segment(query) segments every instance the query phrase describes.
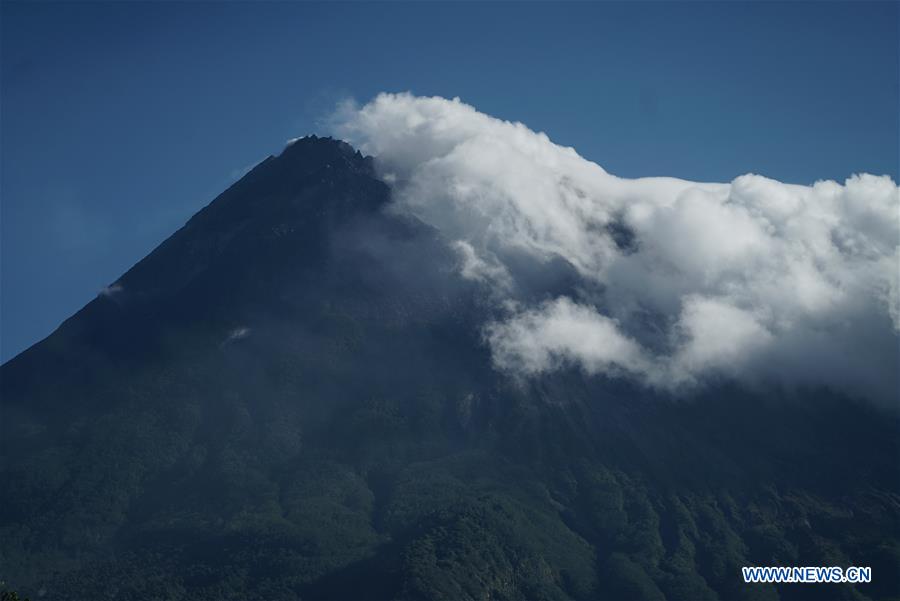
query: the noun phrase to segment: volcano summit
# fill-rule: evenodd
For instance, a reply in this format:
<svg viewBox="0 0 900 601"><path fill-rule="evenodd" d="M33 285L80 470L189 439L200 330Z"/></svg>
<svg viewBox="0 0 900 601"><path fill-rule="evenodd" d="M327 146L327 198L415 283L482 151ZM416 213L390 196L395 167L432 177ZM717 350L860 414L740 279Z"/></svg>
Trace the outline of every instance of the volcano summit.
<svg viewBox="0 0 900 601"><path fill-rule="evenodd" d="M700 184L669 178L624 180L518 124L498 121L456 101L384 94L365 107L344 106L335 129L373 159L336 138L304 137L263 161L44 340L0 367L3 503L0 507L0 579L33 599L727 599L886 598L900 596L900 481L897 477L897 227L897 187L887 178L866 175L797 187L750 175L728 184ZM872 566L873 583L807 586L743 584L740 567L749 565Z"/></svg>

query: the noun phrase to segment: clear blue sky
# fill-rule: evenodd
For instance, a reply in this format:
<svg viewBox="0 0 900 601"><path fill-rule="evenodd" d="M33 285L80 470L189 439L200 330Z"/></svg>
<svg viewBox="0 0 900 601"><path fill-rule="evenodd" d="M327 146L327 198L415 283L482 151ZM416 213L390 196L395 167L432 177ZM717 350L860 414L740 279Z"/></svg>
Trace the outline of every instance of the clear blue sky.
<svg viewBox="0 0 900 601"><path fill-rule="evenodd" d="M316 124L343 97L364 101L383 90L458 97L493 116L522 121L620 176L671 175L692 179L725 181L749 171L801 184L824 178L842 179L859 170L898 177L898 4L893 2L691 3L331 3L1 3L0 72L0 359L5 361L43 337L158 244L247 167L279 149L289 137L323 130Z"/></svg>

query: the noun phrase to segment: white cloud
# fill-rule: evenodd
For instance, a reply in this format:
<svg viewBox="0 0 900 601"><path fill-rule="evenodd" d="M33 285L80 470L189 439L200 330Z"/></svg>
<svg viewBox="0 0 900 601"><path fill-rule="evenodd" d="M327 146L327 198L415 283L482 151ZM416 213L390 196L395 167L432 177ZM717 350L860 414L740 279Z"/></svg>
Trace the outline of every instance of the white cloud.
<svg viewBox="0 0 900 601"><path fill-rule="evenodd" d="M490 284L505 292L511 287L511 278L505 266L492 255L487 258L483 258L477 254L471 244L463 240L458 240L451 245L457 252L461 259L460 272L464 278Z"/></svg>
<svg viewBox="0 0 900 601"><path fill-rule="evenodd" d="M689 379L695 374L717 371L736 376L745 368L748 356L766 350L767 346L773 343L773 336L754 314L738 308L721 299L698 297L690 297L684 300L682 312L677 325L684 337L672 359L670 368L672 380Z"/></svg>
<svg viewBox="0 0 900 601"><path fill-rule="evenodd" d="M243 326L232 329L229 333L227 337L222 343L223 345L228 343L238 341L247 338L251 332L250 328Z"/></svg>
<svg viewBox="0 0 900 601"><path fill-rule="evenodd" d="M589 373L630 373L649 376L652 367L636 342L622 335L615 321L599 314L590 307L577 304L567 298L559 298L534 309L521 312L507 321L488 325L486 335L494 351L497 364L502 368L527 374L536 374L556 369L566 364L578 364Z"/></svg>
<svg viewBox="0 0 900 601"><path fill-rule="evenodd" d="M98 295L105 297L112 297L120 293L123 289L122 285L118 283L114 283L104 287L99 291Z"/></svg>
<svg viewBox="0 0 900 601"><path fill-rule="evenodd" d="M750 382L773 381L795 386L826 385L851 394L897 402L900 314L900 203L897 185L887 177L856 175L843 182L822 181L810 186L791 185L748 173L729 183L700 183L660 177L629 180L617 177L523 125L492 118L457 100L383 94L364 106L343 105L335 117L337 133L376 158L395 194L395 207L418 216L456 242L463 275L491 287L503 307L515 307L503 321L485 326L497 367L527 375L577 363L590 373L628 374L656 387L675 388L703 382L708 376L722 375ZM567 262L580 278L579 287L564 293L534 290L534 282L553 281L552 272ZM525 279L521 257L530 258ZM566 295L546 303L547 294Z"/></svg>

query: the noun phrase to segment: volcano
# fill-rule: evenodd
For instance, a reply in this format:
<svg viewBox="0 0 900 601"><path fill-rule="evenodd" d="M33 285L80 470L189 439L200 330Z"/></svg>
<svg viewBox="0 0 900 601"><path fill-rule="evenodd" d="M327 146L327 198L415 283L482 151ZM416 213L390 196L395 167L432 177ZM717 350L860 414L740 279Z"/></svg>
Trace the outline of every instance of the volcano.
<svg viewBox="0 0 900 601"><path fill-rule="evenodd" d="M588 374L574 366L534 378L514 377L496 369L482 328L498 311L484 285L461 275L459 253L441 231L392 205L392 190L377 173L374 161L340 140L309 136L260 163L50 335L0 368L3 502L0 506L0 581L32 599L202 600L389 599L876 599L900 597L900 424L893 411L825 389L750 389L724 380L678 400L626 378ZM742 565L871 566L873 577L869 584L744 584ZM561 269L555 292L579 286L575 270Z"/></svg>

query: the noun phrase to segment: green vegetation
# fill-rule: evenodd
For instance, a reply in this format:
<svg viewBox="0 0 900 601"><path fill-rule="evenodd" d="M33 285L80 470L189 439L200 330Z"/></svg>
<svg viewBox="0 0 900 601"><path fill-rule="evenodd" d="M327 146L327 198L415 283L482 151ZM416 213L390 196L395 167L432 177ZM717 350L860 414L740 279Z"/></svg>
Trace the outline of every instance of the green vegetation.
<svg viewBox="0 0 900 601"><path fill-rule="evenodd" d="M79 590L117 599L280 599L343 598L474 599L792 599L797 589L740 583L740 565L873 565L876 584L856 587L834 585L819 592L835 598L888 598L896 593L900 551L896 535L900 517L897 492L853 484L834 495L830 481L806 483L774 475L765 481L721 485L697 483L691 470L679 472L685 457L670 457L642 442L647 465L633 466L634 446L620 460L603 448L628 449L627 437L598 424L607 437L599 444L562 421L569 411L620 419L634 410L609 399L589 400L566 408L530 404L522 389L509 388L495 397L450 390L438 393L425 384L406 395L369 394L329 405L284 368L262 386L256 374L230 374L221 368L221 355L203 359L181 356L176 363L190 366L181 378L169 368L143 371L130 386L108 377L91 402L102 408L94 420L68 418L75 409L65 409L43 423L21 421L8 433L18 441L2 473L9 495L0 529L0 564L18 589L76 598ZM710 444L687 462L706 466L719 483L732 458L694 431L691 444ZM647 404L629 424L652 434L669 419ZM467 422L462 427L458 407L469 394ZM758 467L750 463L735 469L751 474ZM87 402L72 390L73 405Z"/></svg>
<svg viewBox="0 0 900 601"><path fill-rule="evenodd" d="M23 599L19 596L17 592L8 590L4 589L0 590L0 601L30 601L27 597Z"/></svg>
<svg viewBox="0 0 900 601"><path fill-rule="evenodd" d="M324 143L307 157L270 159L244 178L121 279L121 298L98 297L45 341L0 368L0 483L0 577L30 598L136 601L276 601L322 599L512 600L531 599L685 600L900 599L900 480L896 471L900 427L896 415L813 389L788 398L719 387L679 404L621 381L564 372L532 382L514 382L494 372L480 333L487 309L476 286L450 278L456 260L434 233L391 217L369 215L364 237L352 225L363 209L384 203L386 188L371 178L371 164L337 144ZM865 585L779 586L743 585L741 565L871 565L875 582ZM427 254L427 270L414 261Z"/></svg>

